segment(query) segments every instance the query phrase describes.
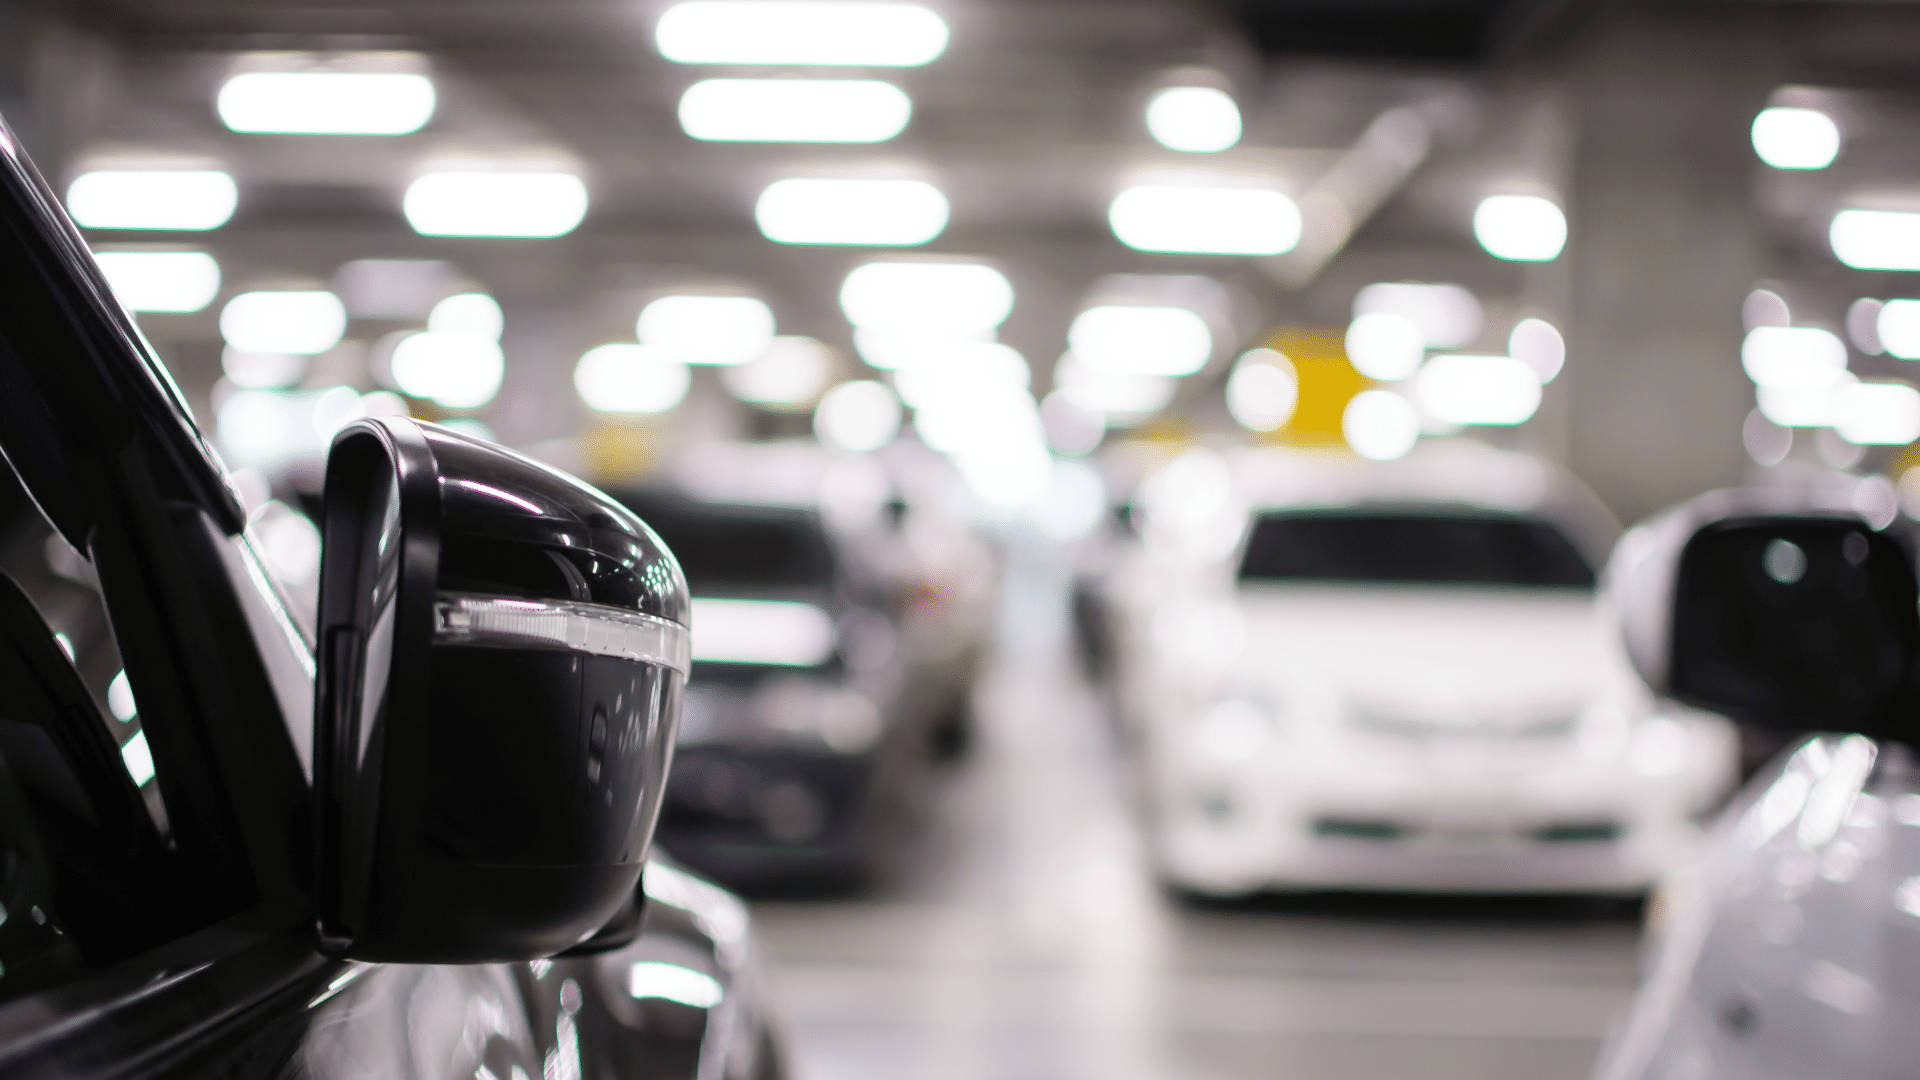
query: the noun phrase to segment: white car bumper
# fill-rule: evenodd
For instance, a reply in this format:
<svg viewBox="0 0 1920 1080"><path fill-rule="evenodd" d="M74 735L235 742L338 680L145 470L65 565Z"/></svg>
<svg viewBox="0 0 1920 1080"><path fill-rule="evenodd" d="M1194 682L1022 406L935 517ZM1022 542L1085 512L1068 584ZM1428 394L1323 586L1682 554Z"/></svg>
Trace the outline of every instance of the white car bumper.
<svg viewBox="0 0 1920 1080"><path fill-rule="evenodd" d="M1325 888L1435 892L1633 894L1642 892L1698 842L1694 817L1726 789L1731 765L1704 757L1681 772L1656 778L1635 775L1622 765L1528 762L1524 755L1484 755L1476 761L1437 762L1427 757L1382 755L1298 755L1275 762L1273 754L1230 768L1191 762L1159 771L1151 825L1160 874L1173 885L1208 894L1239 895L1270 889Z"/></svg>

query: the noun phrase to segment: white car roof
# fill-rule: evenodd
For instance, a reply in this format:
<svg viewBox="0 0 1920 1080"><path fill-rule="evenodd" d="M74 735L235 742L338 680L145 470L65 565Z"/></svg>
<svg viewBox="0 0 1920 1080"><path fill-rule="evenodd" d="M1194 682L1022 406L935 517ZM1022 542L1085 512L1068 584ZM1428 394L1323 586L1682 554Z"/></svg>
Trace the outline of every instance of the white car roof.
<svg viewBox="0 0 1920 1080"><path fill-rule="evenodd" d="M1400 508L1465 508L1542 517L1560 525L1596 558L1602 558L1618 532L1618 524L1594 495L1566 470L1535 456L1464 441L1426 441L1402 459L1377 463L1346 454L1258 448L1228 455L1236 489L1251 511L1350 507L1386 503Z"/></svg>
<svg viewBox="0 0 1920 1080"><path fill-rule="evenodd" d="M1234 484L1248 505L1254 509L1347 506L1366 502L1423 503L1473 506L1496 511L1527 512L1545 507L1564 477L1544 461L1522 454L1474 445L1436 444L1420 446L1401 460L1376 462L1341 453L1258 448L1229 455Z"/></svg>

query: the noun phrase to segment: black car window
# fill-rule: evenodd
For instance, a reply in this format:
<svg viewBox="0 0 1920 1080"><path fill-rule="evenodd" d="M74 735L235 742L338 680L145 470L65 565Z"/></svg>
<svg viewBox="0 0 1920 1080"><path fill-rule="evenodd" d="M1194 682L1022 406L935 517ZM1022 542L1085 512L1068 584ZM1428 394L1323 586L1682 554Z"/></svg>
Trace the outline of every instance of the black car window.
<svg viewBox="0 0 1920 1080"><path fill-rule="evenodd" d="M53 533L7 469L0 469L0 1001L11 999L134 954L165 939L180 914L161 887L167 879L166 817L145 738L99 594L92 584L90 565Z"/></svg>
<svg viewBox="0 0 1920 1080"><path fill-rule="evenodd" d="M1596 573L1563 533L1547 522L1511 514L1367 509L1266 512L1253 525L1238 575L1244 581L1594 588Z"/></svg>
<svg viewBox="0 0 1920 1080"><path fill-rule="evenodd" d="M0 574L0 1000L16 997L130 955L156 943L166 924L153 889L165 857L165 845L123 756L47 624L12 576Z"/></svg>
<svg viewBox="0 0 1920 1080"><path fill-rule="evenodd" d="M784 508L706 504L679 497L629 493L621 498L653 528L674 552L693 592L762 589L816 590L832 586L835 565L830 544L819 516L809 511Z"/></svg>
<svg viewBox="0 0 1920 1080"><path fill-rule="evenodd" d="M55 643L80 677L109 735L121 753L121 764L140 791L154 823L164 833L167 827L166 812L139 712L90 564L55 532L26 497L10 472L0 469L0 569L22 589L46 623Z"/></svg>

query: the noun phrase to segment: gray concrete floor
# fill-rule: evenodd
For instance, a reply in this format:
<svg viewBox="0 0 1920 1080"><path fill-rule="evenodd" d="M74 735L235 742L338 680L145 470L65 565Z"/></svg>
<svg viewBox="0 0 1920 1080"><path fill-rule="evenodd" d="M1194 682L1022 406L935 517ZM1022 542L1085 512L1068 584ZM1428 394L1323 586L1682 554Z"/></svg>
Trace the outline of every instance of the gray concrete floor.
<svg viewBox="0 0 1920 1080"><path fill-rule="evenodd" d="M786 1030L800 1079L1082 1078L1106 1080L1266 1077L1572 1078L1586 1076L1605 1030L1630 997L1636 972L1637 924L1621 911L1575 904L1329 898L1198 908L1160 894L1145 868L1118 756L1096 698L1066 659L1057 619L1015 608L978 698L979 740L974 754L933 790L914 850L902 853L896 873L860 899L760 901L755 905L773 1002Z"/></svg>

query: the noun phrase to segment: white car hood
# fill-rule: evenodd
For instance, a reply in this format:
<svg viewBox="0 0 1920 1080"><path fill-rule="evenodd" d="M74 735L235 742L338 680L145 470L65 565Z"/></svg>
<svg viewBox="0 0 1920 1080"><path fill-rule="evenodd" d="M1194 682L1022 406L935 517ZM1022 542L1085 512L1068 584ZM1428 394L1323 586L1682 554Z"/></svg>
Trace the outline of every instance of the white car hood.
<svg viewBox="0 0 1920 1080"><path fill-rule="evenodd" d="M1248 671L1268 671L1276 680L1309 681L1334 692L1349 708L1467 723L1519 713L1576 711L1619 678L1623 668L1589 593L1558 589L1297 585L1253 585L1239 590L1239 607L1245 623L1245 661Z"/></svg>

